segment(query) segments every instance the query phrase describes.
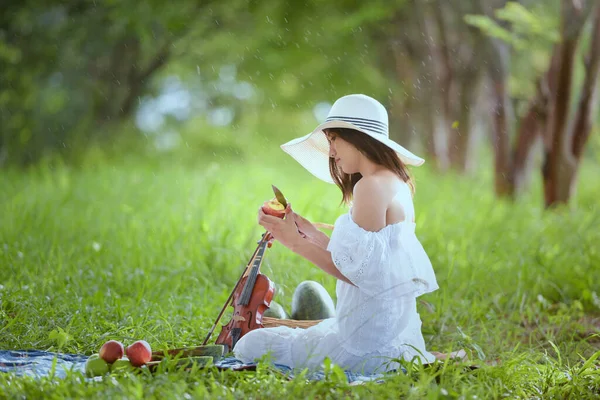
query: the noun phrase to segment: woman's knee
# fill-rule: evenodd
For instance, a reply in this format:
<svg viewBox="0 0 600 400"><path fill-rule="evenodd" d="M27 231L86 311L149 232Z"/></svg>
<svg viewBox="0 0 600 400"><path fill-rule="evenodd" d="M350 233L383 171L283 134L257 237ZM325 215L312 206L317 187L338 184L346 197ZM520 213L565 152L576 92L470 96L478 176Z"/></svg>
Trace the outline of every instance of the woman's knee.
<svg viewBox="0 0 600 400"><path fill-rule="evenodd" d="M251 362L255 358L259 356L255 353L259 348L257 341L260 334L259 330L254 330L247 333L238 340L233 349L233 353L236 358L246 362Z"/></svg>

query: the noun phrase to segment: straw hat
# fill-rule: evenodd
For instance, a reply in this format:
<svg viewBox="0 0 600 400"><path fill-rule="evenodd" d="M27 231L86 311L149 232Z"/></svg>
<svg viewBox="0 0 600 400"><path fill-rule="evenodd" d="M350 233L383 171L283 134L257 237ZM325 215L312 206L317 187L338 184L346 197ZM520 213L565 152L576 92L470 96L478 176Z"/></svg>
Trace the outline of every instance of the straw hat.
<svg viewBox="0 0 600 400"><path fill-rule="evenodd" d="M325 122L319 125L309 134L292 140L280 146L283 150L291 156L313 175L322 180L329 183L334 183L329 170L329 145L325 134L323 130L329 128L349 128L362 132L396 151L401 160L407 165L420 166L426 161L417 156L396 142L389 138L388 114L384 106L376 100L363 94L350 94L342 97L335 102L329 112Z"/></svg>

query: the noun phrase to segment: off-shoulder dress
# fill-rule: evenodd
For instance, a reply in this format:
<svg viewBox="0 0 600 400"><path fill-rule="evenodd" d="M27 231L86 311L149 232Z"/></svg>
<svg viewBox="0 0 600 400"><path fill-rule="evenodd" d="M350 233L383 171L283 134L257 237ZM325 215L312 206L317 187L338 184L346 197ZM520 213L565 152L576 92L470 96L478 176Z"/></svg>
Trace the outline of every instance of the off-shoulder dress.
<svg viewBox="0 0 600 400"><path fill-rule="evenodd" d="M297 368L321 369L325 356L344 369L362 373L375 373L399 369L398 359L410 360L415 358L424 364L434 362L436 357L427 351L421 329L422 323L417 308L416 298L439 288L431 262L415 233L414 208L411 194L407 185L398 193L407 216L403 221L388 225L376 232L365 230L352 220L352 207L336 219L327 250L331 252L333 263L355 286L338 280L336 286L336 315L306 329L282 326L258 329L247 333L238 341L233 350L235 357L245 362L252 362L269 352L273 362Z"/></svg>

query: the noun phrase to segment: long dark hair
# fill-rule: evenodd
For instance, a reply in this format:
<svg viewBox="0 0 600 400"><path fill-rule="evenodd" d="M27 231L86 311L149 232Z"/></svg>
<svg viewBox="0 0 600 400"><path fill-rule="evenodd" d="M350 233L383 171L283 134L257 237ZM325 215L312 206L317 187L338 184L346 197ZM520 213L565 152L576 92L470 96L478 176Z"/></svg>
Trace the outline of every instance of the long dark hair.
<svg viewBox="0 0 600 400"><path fill-rule="evenodd" d="M392 171L408 184L413 195L415 191L415 185L407 167L401 160L396 152L392 149L362 132L353 129L343 128L329 128L324 130L325 134L334 134L352 145L356 148L371 161ZM329 167L331 175L335 183L342 191L342 203L348 204L352 199L352 195L355 184L363 177L360 173L346 174L337 167L334 159L329 158Z"/></svg>

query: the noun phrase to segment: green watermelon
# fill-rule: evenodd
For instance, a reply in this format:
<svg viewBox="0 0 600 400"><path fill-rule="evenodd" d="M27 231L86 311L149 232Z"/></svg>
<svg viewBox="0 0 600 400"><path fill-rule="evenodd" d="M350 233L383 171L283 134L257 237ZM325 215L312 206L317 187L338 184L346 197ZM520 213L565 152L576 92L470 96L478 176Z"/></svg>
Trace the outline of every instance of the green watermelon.
<svg viewBox="0 0 600 400"><path fill-rule="evenodd" d="M304 281L298 285L294 293L292 301L292 319L299 320L317 320L335 317L335 306L331 297L325 288L317 282L313 281Z"/></svg>
<svg viewBox="0 0 600 400"><path fill-rule="evenodd" d="M280 319L289 319L289 315L288 315L283 307L278 303L272 300L270 306L263 314L263 316L275 318Z"/></svg>

